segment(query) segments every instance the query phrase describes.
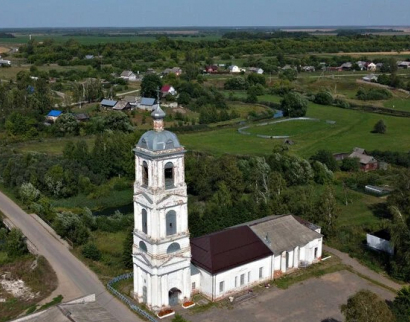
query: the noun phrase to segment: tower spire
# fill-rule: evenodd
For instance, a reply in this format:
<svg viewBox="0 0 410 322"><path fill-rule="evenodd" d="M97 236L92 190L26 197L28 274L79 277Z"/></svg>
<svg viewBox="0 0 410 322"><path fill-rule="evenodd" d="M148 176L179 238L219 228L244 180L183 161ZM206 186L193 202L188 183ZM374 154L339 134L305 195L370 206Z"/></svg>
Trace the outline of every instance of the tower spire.
<svg viewBox="0 0 410 322"><path fill-rule="evenodd" d="M158 87L157 92L157 102L156 106L153 110L151 114L151 115L153 119L153 127L155 131L160 132L164 130L164 123L163 119L164 119L166 115L164 111L161 109L160 104L160 90Z"/></svg>

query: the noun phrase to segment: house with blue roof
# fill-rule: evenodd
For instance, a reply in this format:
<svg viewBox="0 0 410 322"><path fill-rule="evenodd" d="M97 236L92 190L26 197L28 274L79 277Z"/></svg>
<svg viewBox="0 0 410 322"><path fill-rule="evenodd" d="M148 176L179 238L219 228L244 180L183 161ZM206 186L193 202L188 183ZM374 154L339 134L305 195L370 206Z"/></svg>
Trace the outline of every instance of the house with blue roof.
<svg viewBox="0 0 410 322"><path fill-rule="evenodd" d="M155 103L156 100L154 98L150 98L142 97L140 101L137 105L138 108L141 109L147 110L151 111L154 107Z"/></svg>
<svg viewBox="0 0 410 322"><path fill-rule="evenodd" d="M101 108L104 109L111 109L119 102L115 100L103 99L100 104Z"/></svg>
<svg viewBox="0 0 410 322"><path fill-rule="evenodd" d="M48 122L52 122L54 123L58 118L59 117L61 116L62 112L63 111L56 110L52 110L46 115L46 119Z"/></svg>

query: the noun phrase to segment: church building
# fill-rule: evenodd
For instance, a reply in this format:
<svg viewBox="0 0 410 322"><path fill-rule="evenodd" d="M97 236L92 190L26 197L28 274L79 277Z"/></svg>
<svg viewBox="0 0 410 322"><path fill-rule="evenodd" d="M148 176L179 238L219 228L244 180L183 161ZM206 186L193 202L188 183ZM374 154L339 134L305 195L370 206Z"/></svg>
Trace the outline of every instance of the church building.
<svg viewBox="0 0 410 322"><path fill-rule="evenodd" d="M191 298L192 294L199 292L211 300L217 300L272 279L301 266L307 266L320 260L322 255L322 236L318 227L292 215L271 216L196 238L190 239L188 227L187 192L184 169L184 155L186 151L180 144L176 135L164 129L165 114L158 103L152 113L154 129L143 134L134 150L135 155L134 212L134 243L132 252L134 277L134 298L156 311L168 306L173 306Z"/></svg>

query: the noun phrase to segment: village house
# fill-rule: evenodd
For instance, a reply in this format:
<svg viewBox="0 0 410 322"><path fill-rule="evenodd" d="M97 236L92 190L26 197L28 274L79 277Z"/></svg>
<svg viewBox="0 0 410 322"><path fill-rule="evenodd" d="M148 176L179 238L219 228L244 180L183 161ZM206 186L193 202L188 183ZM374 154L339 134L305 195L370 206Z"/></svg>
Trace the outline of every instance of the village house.
<svg viewBox="0 0 410 322"><path fill-rule="evenodd" d="M165 84L161 89L161 93L162 97L169 95L175 96L177 93L177 92L173 86L168 84Z"/></svg>
<svg viewBox="0 0 410 322"><path fill-rule="evenodd" d="M0 59L0 66L11 66L11 61L9 60Z"/></svg>
<svg viewBox="0 0 410 322"><path fill-rule="evenodd" d="M354 65L350 62L345 62L347 63L343 63L340 67L342 70L347 71L351 70L353 66Z"/></svg>
<svg viewBox="0 0 410 322"><path fill-rule="evenodd" d="M313 66L303 66L301 69L302 71L307 72L315 72L315 67Z"/></svg>
<svg viewBox="0 0 410 322"><path fill-rule="evenodd" d="M78 122L82 123L85 122L89 121L90 119L89 115L84 113L78 113L80 114L75 114L75 116Z"/></svg>
<svg viewBox="0 0 410 322"><path fill-rule="evenodd" d="M378 78L378 76L374 74L369 74L365 76L361 79L368 82L377 82Z"/></svg>
<svg viewBox="0 0 410 322"><path fill-rule="evenodd" d="M371 62L367 64L367 70L370 71L376 71L377 67L376 64L375 64L372 62Z"/></svg>
<svg viewBox="0 0 410 322"><path fill-rule="evenodd" d="M122 101L118 101L116 105L111 109L115 110L120 111L130 110L131 108L131 104L128 102L124 100L120 100Z"/></svg>
<svg viewBox="0 0 410 322"><path fill-rule="evenodd" d="M240 73L242 70L236 65L232 65L228 67L229 72L232 73Z"/></svg>
<svg viewBox="0 0 410 322"><path fill-rule="evenodd" d="M360 168L363 171L368 171L377 170L378 168L378 161L373 157L367 154L365 150L361 148L355 147L353 151L348 157L351 158L359 158Z"/></svg>
<svg viewBox="0 0 410 322"><path fill-rule="evenodd" d="M171 68L166 68L162 73L163 75L174 74L177 76L180 76L182 73L182 69L179 67L175 67Z"/></svg>
<svg viewBox="0 0 410 322"><path fill-rule="evenodd" d="M248 70L250 73L263 74L264 72L265 71L261 68L253 67L249 67Z"/></svg>
<svg viewBox="0 0 410 322"><path fill-rule="evenodd" d="M214 65L209 65L205 67L205 72L208 73L217 73L218 71L218 66Z"/></svg>
<svg viewBox="0 0 410 322"><path fill-rule="evenodd" d="M46 116L46 121L51 122L49 123L53 123L61 116L62 112L63 111L55 110L51 110Z"/></svg>
<svg viewBox="0 0 410 322"><path fill-rule="evenodd" d="M100 107L103 109L110 109L114 108L114 106L119 102L115 100L105 99L103 99L100 103Z"/></svg>
<svg viewBox="0 0 410 322"><path fill-rule="evenodd" d="M154 108L155 100L154 98L150 98L142 97L140 101L140 102L137 103L137 108L145 110L150 110L150 111Z"/></svg>
<svg viewBox="0 0 410 322"><path fill-rule="evenodd" d="M137 102L138 98L137 96L126 96L122 99L127 102L131 105L131 108L133 108L137 106Z"/></svg>
<svg viewBox="0 0 410 322"><path fill-rule="evenodd" d="M410 61L400 61L398 62L397 63L398 67L401 68L405 69L410 68Z"/></svg>
<svg viewBox="0 0 410 322"><path fill-rule="evenodd" d="M392 244L391 243L391 236L388 230L387 229L383 229L372 233L367 233L366 236L367 245L371 248L372 248L376 250L388 253L388 254L393 255L394 253L394 248Z"/></svg>
<svg viewBox="0 0 410 322"><path fill-rule="evenodd" d="M125 80L132 81L136 81L137 79L137 75L132 72L133 71L126 70L121 73L120 78L124 79Z"/></svg>

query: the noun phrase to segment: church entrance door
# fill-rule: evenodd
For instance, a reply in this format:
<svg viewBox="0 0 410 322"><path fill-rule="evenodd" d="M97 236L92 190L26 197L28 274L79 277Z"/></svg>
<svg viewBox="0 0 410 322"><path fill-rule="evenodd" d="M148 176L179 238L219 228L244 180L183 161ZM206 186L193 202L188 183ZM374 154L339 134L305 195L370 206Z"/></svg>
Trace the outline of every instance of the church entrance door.
<svg viewBox="0 0 410 322"><path fill-rule="evenodd" d="M179 295L181 292L180 290L176 288L172 288L169 292L169 304L170 306L174 306L178 305L179 299Z"/></svg>

